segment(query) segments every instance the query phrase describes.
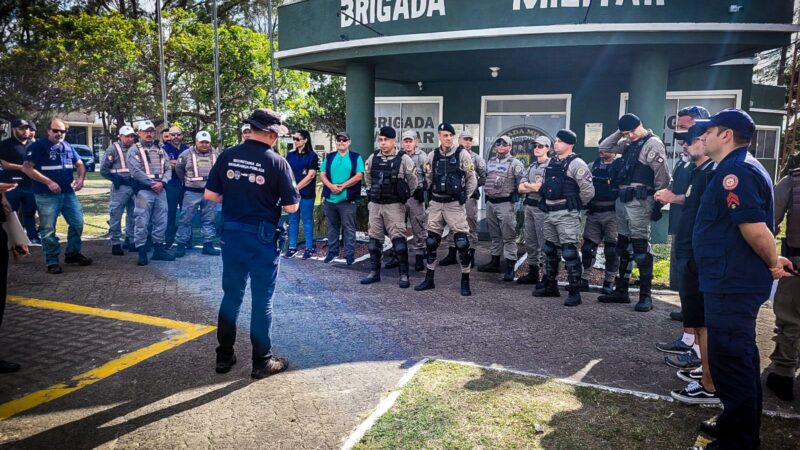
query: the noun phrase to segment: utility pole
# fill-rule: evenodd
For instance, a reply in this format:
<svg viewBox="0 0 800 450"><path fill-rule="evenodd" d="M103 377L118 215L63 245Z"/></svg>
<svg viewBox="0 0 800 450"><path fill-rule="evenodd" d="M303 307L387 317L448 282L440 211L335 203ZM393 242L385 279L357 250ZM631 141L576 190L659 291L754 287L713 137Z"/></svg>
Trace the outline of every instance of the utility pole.
<svg viewBox="0 0 800 450"><path fill-rule="evenodd" d="M163 116L163 123L165 128L169 126L167 111L167 95L166 78L164 52L164 44L161 9L161 0L156 0L156 10L158 30L158 45L160 65L160 75Z"/></svg>
<svg viewBox="0 0 800 450"><path fill-rule="evenodd" d="M219 49L218 25L217 8L217 0L213 0L213 11L212 15L214 39L214 50L213 54L214 62L215 90L216 117L217 127L217 147L221 149L223 141L223 134L221 120L220 87Z"/></svg>
<svg viewBox="0 0 800 450"><path fill-rule="evenodd" d="M269 48L271 76L271 91L272 109L277 109L277 104L276 79L275 74L274 45L274 26L272 8L272 0L268 0L268 23L269 42L270 50Z"/></svg>

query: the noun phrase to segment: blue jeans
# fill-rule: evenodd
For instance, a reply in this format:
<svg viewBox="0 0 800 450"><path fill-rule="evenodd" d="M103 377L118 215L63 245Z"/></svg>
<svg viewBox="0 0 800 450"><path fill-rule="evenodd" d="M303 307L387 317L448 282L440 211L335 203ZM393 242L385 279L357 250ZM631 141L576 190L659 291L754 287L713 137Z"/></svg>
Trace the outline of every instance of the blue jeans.
<svg viewBox="0 0 800 450"><path fill-rule="evenodd" d="M274 294L279 267L279 246L278 235L266 241L255 232L234 229L226 222L221 241L223 269L222 279L223 295L218 318L218 331L217 335L219 344L216 350L218 358L227 359L233 354L237 328L236 324L246 288L248 276L250 278L252 307L250 326L250 335L252 346L252 358L254 362L263 362L271 357L272 298Z"/></svg>
<svg viewBox="0 0 800 450"><path fill-rule="evenodd" d="M332 203L325 201L323 205L325 214L328 221L328 255L339 256L339 242L340 232L343 237L345 257L355 257L356 230L355 223L356 205L356 201L345 201L338 203Z"/></svg>
<svg viewBox="0 0 800 450"><path fill-rule="evenodd" d="M59 264L60 247L59 240L55 233L56 224L59 214L63 216L68 225L67 247L65 251L66 255L79 252L81 248L81 237L84 223L83 212L79 201L75 193L62 193L58 194L35 194L36 202L40 217L40 229L43 251L45 255L47 265Z"/></svg>
<svg viewBox="0 0 800 450"><path fill-rule="evenodd" d="M37 208L34 194L30 188L27 189L19 187L6 193L6 197L10 204L13 211L19 212L22 207L22 216L20 219L26 231L27 237L31 240L39 239L39 234L36 229L35 216Z"/></svg>
<svg viewBox="0 0 800 450"><path fill-rule="evenodd" d="M178 211L183 201L183 196L184 190L182 184L167 183L165 186L167 201L167 221L165 233L165 242L171 245L175 240L179 222L178 219Z"/></svg>
<svg viewBox="0 0 800 450"><path fill-rule="evenodd" d="M304 235L307 249L312 248L314 244L313 231L314 230L313 215L315 199L313 198L308 199L302 198L299 204L299 212L289 214L289 227L288 236L290 249L296 249L298 240L299 230L299 222L302 217L304 231Z"/></svg>

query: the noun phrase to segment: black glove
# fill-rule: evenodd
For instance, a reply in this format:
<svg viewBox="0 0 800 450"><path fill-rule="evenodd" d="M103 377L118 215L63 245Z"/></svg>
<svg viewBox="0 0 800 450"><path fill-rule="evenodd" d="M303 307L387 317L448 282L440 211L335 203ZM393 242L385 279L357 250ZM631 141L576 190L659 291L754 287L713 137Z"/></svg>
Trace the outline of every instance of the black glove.
<svg viewBox="0 0 800 450"><path fill-rule="evenodd" d="M663 215L661 210L663 206L663 205L657 202L655 202L653 208L651 212L650 219L652 222L656 222L660 220L661 219Z"/></svg>

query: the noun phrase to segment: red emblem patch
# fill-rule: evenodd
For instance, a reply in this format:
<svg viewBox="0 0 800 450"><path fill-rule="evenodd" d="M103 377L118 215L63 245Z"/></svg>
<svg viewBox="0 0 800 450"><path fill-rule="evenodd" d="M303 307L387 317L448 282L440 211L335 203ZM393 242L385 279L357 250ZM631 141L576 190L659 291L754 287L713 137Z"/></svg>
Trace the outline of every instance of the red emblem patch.
<svg viewBox="0 0 800 450"><path fill-rule="evenodd" d="M736 175L731 174L724 177L724 178L722 182L724 190L730 190L728 191L735 189L738 185L738 179Z"/></svg>
<svg viewBox="0 0 800 450"><path fill-rule="evenodd" d="M726 199L728 207L732 209L734 209L739 206L740 202L738 195L730 191Z"/></svg>

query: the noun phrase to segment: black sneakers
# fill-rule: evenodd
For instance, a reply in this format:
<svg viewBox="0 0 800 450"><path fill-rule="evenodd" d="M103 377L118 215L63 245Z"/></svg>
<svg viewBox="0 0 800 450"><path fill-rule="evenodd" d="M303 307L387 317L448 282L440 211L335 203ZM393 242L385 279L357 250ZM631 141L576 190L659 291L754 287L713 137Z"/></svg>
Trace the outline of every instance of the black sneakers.
<svg viewBox="0 0 800 450"><path fill-rule="evenodd" d="M65 254L64 263L77 264L81 266L88 266L92 264L92 259L87 257L83 255L79 252L73 252L75 253Z"/></svg>
<svg viewBox="0 0 800 450"><path fill-rule="evenodd" d="M766 386L780 399L784 401L794 401L795 397L793 391L793 383L794 379L791 377L780 376L775 373L770 373L767 377L766 382Z"/></svg>
<svg viewBox="0 0 800 450"><path fill-rule="evenodd" d="M700 381L693 381L685 388L681 390L675 390L671 391L672 398L683 403L690 404L700 404L715 405L720 403L720 400L714 392L707 391Z"/></svg>
<svg viewBox="0 0 800 450"><path fill-rule="evenodd" d="M288 359L274 356L263 362L254 362L251 377L255 379L262 379L274 374L276 374L285 371L288 367Z"/></svg>
<svg viewBox="0 0 800 450"><path fill-rule="evenodd" d="M59 264L52 264L47 266L47 273L50 274L59 274L63 273L63 270Z"/></svg>
<svg viewBox="0 0 800 450"><path fill-rule="evenodd" d="M237 360L235 354L232 354L228 359L218 356L217 358L216 365L215 369L216 373L227 373L231 370L232 366L236 364Z"/></svg>

